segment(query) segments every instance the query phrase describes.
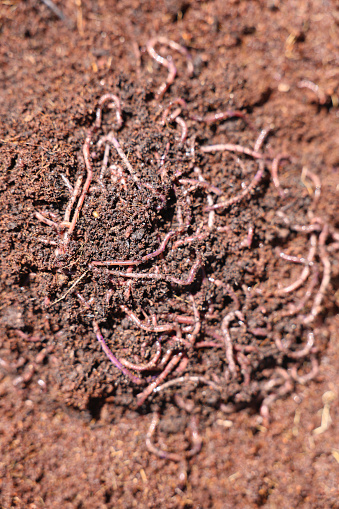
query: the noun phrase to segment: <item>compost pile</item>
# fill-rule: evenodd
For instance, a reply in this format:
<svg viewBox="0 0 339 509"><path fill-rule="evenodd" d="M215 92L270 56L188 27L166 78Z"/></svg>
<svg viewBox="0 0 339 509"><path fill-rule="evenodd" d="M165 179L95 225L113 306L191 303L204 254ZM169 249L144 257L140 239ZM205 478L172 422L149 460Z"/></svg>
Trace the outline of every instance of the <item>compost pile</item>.
<svg viewBox="0 0 339 509"><path fill-rule="evenodd" d="M275 399L291 392L297 382L304 384L318 373L318 358L327 341L317 332L317 324L327 303L327 291L331 281L331 258L338 248L339 234L316 211L322 185L319 177L287 154L274 151L268 143L275 131L268 126L253 125L250 114L237 110L215 110L210 104L195 109L192 99L195 77L193 60L186 48L162 36L149 41L146 50L135 58L152 66L152 81L141 76L144 86L138 88L126 78L121 78L117 87L101 96L82 122L87 130L78 159L80 163L53 177L57 192L54 201L40 199L34 205L35 241L43 244L39 265L45 267L46 285L43 307L56 315L59 310L70 324L66 339L63 330L56 335L65 352L58 379L69 402L83 409L91 398L108 397L118 405L155 411L146 442L148 449L161 457L181 461L196 454L201 446L198 424L198 413L207 416L217 408L231 409L253 404L259 409L265 425L269 423L269 407ZM154 436L161 412L170 400L183 412L190 432L189 444L180 453L168 452L155 445ZM326 104L327 98L312 82L302 81L298 87L310 89L321 105ZM39 342L39 335L17 330L22 339ZM266 273L277 275L281 284L272 286ZM132 95L138 109L128 107ZM175 86L177 72L181 85Z"/></svg>
<svg viewBox="0 0 339 509"><path fill-rule="evenodd" d="M335 254L339 246L339 233L324 218L318 206L322 190L319 176L280 148L274 126L262 125L251 117L251 108L225 107L213 95L213 86L199 75L204 64L196 51L193 58L185 47L166 37L152 38L144 48L134 45L137 82L124 72L100 83L85 109L72 104L74 133L65 128L70 149L59 165L44 172L44 160L39 161L41 182L26 191L31 201L21 242L26 245L28 262L15 284L33 291L30 304L19 296L26 310L22 318L10 302L1 323L9 329L9 339L18 351L16 360L11 353L1 363L6 372L15 373L13 383L18 389L38 383L42 392L56 385L69 405L92 412L106 400L116 406L153 414L146 440L148 450L158 456L181 463L180 486L186 485L187 460L197 454L202 446L201 429L213 420L218 409L225 413L251 406L261 414L263 426L268 426L272 402L292 392L297 383L305 384L317 375L319 359L328 341L320 325L332 306L329 298ZM183 431L187 440L179 444L175 453L157 440L157 427L166 411L174 421L161 428L164 433ZM331 107L331 98L311 81L301 80L296 87L324 109ZM57 364L53 380L38 376L43 362ZM9 165L19 175L25 175L25 162L15 154ZM34 343L43 348L28 362L23 350ZM44 315L45 321L39 330L35 317ZM47 155L53 152L44 133ZM59 358L50 354L57 349Z"/></svg>

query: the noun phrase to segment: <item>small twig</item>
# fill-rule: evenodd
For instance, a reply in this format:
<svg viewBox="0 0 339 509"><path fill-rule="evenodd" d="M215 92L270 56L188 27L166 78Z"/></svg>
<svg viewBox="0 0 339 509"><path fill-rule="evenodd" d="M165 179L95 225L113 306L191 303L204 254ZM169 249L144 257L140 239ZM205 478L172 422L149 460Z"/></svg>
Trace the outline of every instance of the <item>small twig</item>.
<svg viewBox="0 0 339 509"><path fill-rule="evenodd" d="M90 270L88 270L84 272L72 285L65 293L64 295L49 305L52 306L64 299L73 289L84 277L89 271Z"/></svg>
<svg viewBox="0 0 339 509"><path fill-rule="evenodd" d="M68 26L68 28L72 29L74 28L74 24L72 20L63 13L55 4L52 0L41 0L54 14Z"/></svg>

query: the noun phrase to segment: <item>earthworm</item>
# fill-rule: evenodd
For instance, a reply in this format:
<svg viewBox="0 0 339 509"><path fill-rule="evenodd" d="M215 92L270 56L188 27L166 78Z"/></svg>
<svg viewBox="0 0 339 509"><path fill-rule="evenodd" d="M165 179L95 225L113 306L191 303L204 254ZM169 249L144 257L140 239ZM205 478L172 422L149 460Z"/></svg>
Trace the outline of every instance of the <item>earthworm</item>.
<svg viewBox="0 0 339 509"><path fill-rule="evenodd" d="M159 163L159 167L163 166L164 163L170 148L170 142L167 142L164 153L163 154L160 159ZM164 177L164 168L161 173L162 177L163 179Z"/></svg>
<svg viewBox="0 0 339 509"><path fill-rule="evenodd" d="M35 363L39 364L43 363L46 358L54 349L53 345L48 346L50 347L44 348L36 355L35 359Z"/></svg>
<svg viewBox="0 0 339 509"><path fill-rule="evenodd" d="M172 347L168 348L160 362L157 367L159 369L161 369L165 367L166 366L173 355L173 350L174 352L175 348L174 346L170 346Z"/></svg>
<svg viewBox="0 0 339 509"><path fill-rule="evenodd" d="M36 241L38 241L47 245L56 246L58 246L58 242L44 238L40 237L36 239L38 240Z"/></svg>
<svg viewBox="0 0 339 509"><path fill-rule="evenodd" d="M251 248L253 239L254 231L254 227L250 226L252 227L249 227L247 238L247 244L249 249Z"/></svg>
<svg viewBox="0 0 339 509"><path fill-rule="evenodd" d="M318 98L319 103L320 105L324 105L327 101L327 97L324 91L317 85L315 83L308 80L302 80L298 82L297 87L300 88L306 88L312 91Z"/></svg>
<svg viewBox="0 0 339 509"><path fill-rule="evenodd" d="M180 231L181 230L184 230L184 224L183 219L182 208L180 204L179 203L176 209L177 222L178 222Z"/></svg>
<svg viewBox="0 0 339 509"><path fill-rule="evenodd" d="M178 180L179 183L184 184L191 184L195 186L193 187L201 187L206 189L215 194L220 195L222 194L222 191L218 188L216 187L204 180L204 181L188 178L182 178Z"/></svg>
<svg viewBox="0 0 339 509"><path fill-rule="evenodd" d="M208 336L212 337L221 343L219 343L211 342L211 347L216 347L225 348L225 339L223 335L219 332L215 330L211 327L204 327L204 331ZM249 353L255 352L257 353L259 352L258 348L254 345L244 345L235 343L234 345L233 343L233 348L235 351L239 351ZM252 333L253 333L251 328L247 330ZM198 343L194 346L197 346L201 343Z"/></svg>
<svg viewBox="0 0 339 509"><path fill-rule="evenodd" d="M152 420L151 425L147 434L146 442L146 446L150 452L158 456L163 459L168 459L180 463L179 478L179 484L178 488L184 489L187 483L187 463L186 459L174 453L170 453L162 450L154 445L151 440L152 436L159 421L159 414L155 413ZM192 442L194 439L192 434L192 436Z"/></svg>
<svg viewBox="0 0 339 509"><path fill-rule="evenodd" d="M47 390L47 385L45 381L41 379L40 378L37 382L37 383L40 387L43 392L46 392Z"/></svg>
<svg viewBox="0 0 339 509"><path fill-rule="evenodd" d="M300 232L304 233L317 232L321 231L322 228L321 225L317 224L311 224L309 225L291 225L290 228L291 230Z"/></svg>
<svg viewBox="0 0 339 509"><path fill-rule="evenodd" d="M298 257L296 256L287 255L286 253L282 252L279 253L280 258L285 259L283 260L289 261L295 263L308 265L312 265L313 263L314 262L309 262L307 259Z"/></svg>
<svg viewBox="0 0 339 509"><path fill-rule="evenodd" d="M158 340L156 343L157 347L157 350L153 358L146 364L141 365L133 363L125 359L119 359L121 364L125 366L126 368L141 372L142 371L147 371L152 369L156 367L157 363L161 356L161 344Z"/></svg>
<svg viewBox="0 0 339 509"><path fill-rule="evenodd" d="M199 349L202 348L224 348L224 345L220 343L217 343L213 341L203 341L195 343L195 348Z"/></svg>
<svg viewBox="0 0 339 509"><path fill-rule="evenodd" d="M165 58L161 56L155 51L154 46L157 44L169 46L171 48L185 56L187 60L187 72L190 77L193 74L194 70L192 59L187 49L173 41L168 39L164 37L159 36L152 39L147 43L146 47L148 52L150 56L160 64L167 68L169 73L166 82L162 84L158 90L157 95L157 99L161 99L165 93L174 81L177 73L177 70L171 58Z"/></svg>
<svg viewBox="0 0 339 509"><path fill-rule="evenodd" d="M177 462L181 462L182 458L179 454L167 452L162 450L154 445L152 441L152 438L155 432L157 426L160 420L160 415L158 412L154 412L150 426L146 436L146 446L149 451L162 459L166 459L171 460Z"/></svg>
<svg viewBox="0 0 339 509"><path fill-rule="evenodd" d="M302 179L307 176L308 177L312 180L315 186L313 205L314 209L315 208L319 200L321 193L321 181L319 177L313 172L312 172L306 168L303 168L302 175Z"/></svg>
<svg viewBox="0 0 339 509"><path fill-rule="evenodd" d="M330 252L337 251L339 248L339 242L335 242L333 243L327 248L328 252Z"/></svg>
<svg viewBox="0 0 339 509"><path fill-rule="evenodd" d="M208 206L203 209L206 211L224 209L229 207L241 201L253 190L263 177L265 168L263 163L259 160L259 169L250 183L242 192L226 201L215 204L211 206Z"/></svg>
<svg viewBox="0 0 339 509"><path fill-rule="evenodd" d="M179 285L189 285L193 282L196 275L198 271L201 266L202 262L200 255L198 255L196 260L191 269L186 279L181 279L170 276L166 276L166 281Z"/></svg>
<svg viewBox="0 0 339 509"><path fill-rule="evenodd" d="M293 351L289 350L283 345L281 340L279 336L275 336L275 343L279 351L283 352L285 354L289 357L294 359L298 359L306 357L311 351L314 345L314 334L313 332L309 332L307 336L308 338L306 343L304 347L301 349L297 351Z"/></svg>
<svg viewBox="0 0 339 509"><path fill-rule="evenodd" d="M167 315L169 319L175 320L178 323L188 325L194 325L195 323L195 318L194 318L190 316L179 315L169 314L171 315Z"/></svg>
<svg viewBox="0 0 339 509"><path fill-rule="evenodd" d="M186 369L189 362L189 360L186 354L184 354L179 364L176 368L174 372L177 374L183 373Z"/></svg>
<svg viewBox="0 0 339 509"><path fill-rule="evenodd" d="M311 371L307 374L302 376L298 374L296 366L292 366L291 371L290 369L291 376L295 381L303 385L307 382L315 378L317 375L319 371L319 364L314 354L311 357L311 362L312 366Z"/></svg>
<svg viewBox="0 0 339 509"><path fill-rule="evenodd" d="M195 300L192 294L190 294L189 297L192 303L193 310L195 323L194 326L193 330L189 335L189 340L192 345L194 345L196 339L200 331L201 327L201 323L200 314L198 310L196 305Z"/></svg>
<svg viewBox="0 0 339 509"><path fill-rule="evenodd" d="M173 386L183 384L187 382L202 383L211 387L215 390L219 392L221 392L221 387L216 384L213 382L202 376L183 376L178 378L168 381L154 389L155 393L159 392Z"/></svg>
<svg viewBox="0 0 339 509"><path fill-rule="evenodd" d="M126 288L124 293L124 297L127 301L128 300L131 294L132 288L132 280L129 280L126 285Z"/></svg>
<svg viewBox="0 0 339 509"><path fill-rule="evenodd" d="M295 315L301 311L304 307L311 296L314 289L318 282L319 276L319 275L318 271L316 271L308 286L303 298L300 300L299 304L290 305L290 309L285 311L281 311L279 314L279 317L282 318L287 316L291 316Z"/></svg>
<svg viewBox="0 0 339 509"><path fill-rule="evenodd" d="M214 145L204 146L200 147L201 151L205 153L221 151L229 151L243 154L247 155L256 159L262 159L263 155L260 153L237 144L218 144Z"/></svg>
<svg viewBox="0 0 339 509"><path fill-rule="evenodd" d="M157 250L149 254L144 256L141 260L144 262L149 260L158 256L164 251L169 240L172 236L176 234L177 233L173 230L167 234Z"/></svg>
<svg viewBox="0 0 339 509"><path fill-rule="evenodd" d="M120 361L116 358L107 345L102 335L98 324L96 320L92 321L94 332L96 335L97 339L106 355L113 364L126 376L134 383L138 385L143 385L144 381L129 371L126 367L122 365ZM77 296L84 306L88 309L90 309L89 303L83 298L81 294L77 293Z"/></svg>
<svg viewBox="0 0 339 509"><path fill-rule="evenodd" d="M180 141L180 144L183 144L187 138L188 130L187 125L183 118L179 116L175 118L175 120L178 125L180 125L181 129L182 129Z"/></svg>
<svg viewBox="0 0 339 509"><path fill-rule="evenodd" d="M281 378L276 378L271 380L265 385L264 390L268 391L280 384L280 388L276 392L265 397L260 408L260 413L264 420L264 423L267 427L269 423L269 408L272 404L278 397L282 397L291 392L293 385L288 374L285 370L281 368L277 368L277 372L285 381L285 383L281 384Z"/></svg>
<svg viewBox="0 0 339 509"><path fill-rule="evenodd" d="M190 423L190 425L192 436L192 448L188 451L185 453L186 457L190 458L199 453L201 449L202 444L202 440L198 432L198 426L197 419L195 415L192 415Z"/></svg>
<svg viewBox="0 0 339 509"><path fill-rule="evenodd" d="M254 231L254 228L251 226L248 231L248 233L246 237L241 243L241 247L247 247L250 249L252 244Z"/></svg>
<svg viewBox="0 0 339 509"><path fill-rule="evenodd" d="M176 98L170 102L168 106L164 111L162 117L162 121L161 119L162 124L165 124L170 111L174 105L179 104L185 109L187 109L187 104L185 100L181 98ZM177 108L174 113L171 114L168 120L171 122L172 121L181 113L181 108Z"/></svg>
<svg viewBox="0 0 339 509"><path fill-rule="evenodd" d="M190 421L191 435L192 446L190 450L186 452L181 456L180 454L168 452L156 447L152 441L152 438L158 425L160 418L159 412L154 412L151 423L146 436L146 446L149 451L162 459L170 460L182 464L179 473L179 485L183 489L187 482L187 462L186 458L190 458L199 453L202 445L202 440L198 432L196 416L192 416Z"/></svg>
<svg viewBox="0 0 339 509"><path fill-rule="evenodd" d="M109 102L114 103L116 108L117 126L117 131L121 128L123 124L123 120L121 110L121 104L120 100L115 94L107 93L100 98L98 102L98 107L96 113L96 118L94 126L98 129L101 127L102 117L102 111L106 103Z"/></svg>
<svg viewBox="0 0 339 509"><path fill-rule="evenodd" d="M212 210L209 211L208 220L208 226L209 230L212 230L214 226L215 214L216 213ZM203 176L201 170L197 165L195 168L194 166L194 172L198 174L198 178L200 182L207 182ZM209 206L210 206L214 205L214 201L212 195L208 193L207 197L207 201Z"/></svg>
<svg viewBox="0 0 339 509"><path fill-rule="evenodd" d="M0 359L0 368L5 369L7 372L12 373L17 371L17 369L21 367L25 364L26 360L24 357L18 357L20 358L16 361L12 363L8 363L8 362L1 358Z"/></svg>
<svg viewBox="0 0 339 509"><path fill-rule="evenodd" d="M137 279L147 279L162 280L179 285L183 285L183 286L192 284L193 281L201 265L201 258L202 257L198 256L196 261L193 265L186 279L181 279L159 273L141 273L133 272L129 273L120 271L110 271L111 276L112 275L130 278Z"/></svg>
<svg viewBox="0 0 339 509"><path fill-rule="evenodd" d="M272 180L281 197L285 197L285 191L281 189L280 182L278 176L278 170L279 164L281 160L289 160L290 158L288 155L284 154L279 154L273 159L271 167Z"/></svg>
<svg viewBox="0 0 339 509"><path fill-rule="evenodd" d="M227 359L230 371L235 378L237 375L237 371L235 361L234 361L232 340L229 331L229 326L230 322L234 320L236 317L241 320L245 319L240 311L232 311L226 315L222 321L221 325L221 329L224 337L224 341L226 353L226 359Z"/></svg>
<svg viewBox="0 0 339 509"><path fill-rule="evenodd" d="M323 275L320 287L315 297L313 305L310 313L304 320L305 324L311 323L321 311L321 306L326 290L326 289L330 282L331 278L331 264L327 253L325 247L325 243L327 239L329 231L327 223L324 227L319 237L319 256L323 265Z"/></svg>
<svg viewBox="0 0 339 509"><path fill-rule="evenodd" d="M111 260L107 261L92 261L89 266L133 266L141 264L141 260L137 261L138 260Z"/></svg>
<svg viewBox="0 0 339 509"><path fill-rule="evenodd" d="M111 289L107 291L105 299L105 302L108 306L110 301L110 300L113 294L114 294L114 290L112 289Z"/></svg>
<svg viewBox="0 0 339 509"><path fill-rule="evenodd" d="M255 143L254 148L254 152L259 152L265 140L268 135L272 130L271 128L266 128L261 131Z"/></svg>
<svg viewBox="0 0 339 509"><path fill-rule="evenodd" d="M175 242L171 250L175 250L179 247L183 245L189 244L195 241L201 241L205 239L208 235L208 233L200 233L201 229L201 225L195 234L190 237L187 237L179 240Z"/></svg>
<svg viewBox="0 0 339 509"><path fill-rule="evenodd" d="M131 272L126 272L114 270L113 270L108 273L114 276L118 276L123 277L134 279L146 279L153 280L151 279L158 280L166 280L167 276L165 276L160 273L153 273Z"/></svg>
<svg viewBox="0 0 339 509"><path fill-rule="evenodd" d="M249 124L250 123L247 118L246 114L240 111L236 110L228 110L224 112L222 112L212 113L207 115L204 117L192 114L191 113L190 117L192 120L207 124L208 125L220 121L233 118L242 118L245 122Z"/></svg>
<svg viewBox="0 0 339 509"><path fill-rule="evenodd" d="M52 221L44 216L44 215L36 211L34 211L34 214L37 219L43 223L47 224L47 225L52 227L58 231L59 229L60 231L60 225L53 221Z"/></svg>
<svg viewBox="0 0 339 509"><path fill-rule="evenodd" d="M240 370L242 375L243 375L244 381L244 386L249 386L250 382L251 375L251 371L249 368L251 365L251 363L247 357L241 352L237 352L236 354L236 358L240 366Z"/></svg>
<svg viewBox="0 0 339 509"><path fill-rule="evenodd" d="M78 196L82 182L83 177L84 176L80 175L77 180L74 189L72 189L72 194L69 202L66 208L64 216L64 219L60 226L67 225L69 225L70 221L70 217L71 211L74 205L75 201Z"/></svg>
<svg viewBox="0 0 339 509"><path fill-rule="evenodd" d="M299 278L295 282L284 288L276 292L277 295L281 295L289 293L295 290L301 286L307 279L309 275L310 271L309 265L312 263L316 252L317 241L316 240L316 236L313 234L311 237L311 247L308 254L307 259L307 264L304 268Z"/></svg>
<svg viewBox="0 0 339 509"><path fill-rule="evenodd" d="M188 132L187 125L183 118L179 116L181 112L181 108L179 107L169 116L168 121L169 123L174 121L181 126L182 131L181 135L180 144L183 144L187 137ZM171 109L175 104L179 104L187 110L187 104L182 98L178 98L170 102L169 106L164 110L162 117L162 122L163 126L165 124L168 116Z"/></svg>
<svg viewBox="0 0 339 509"><path fill-rule="evenodd" d="M156 380L149 385L143 392L138 394L137 397L138 401L136 405L141 406L144 402L151 394L158 385L162 383L167 376L175 367L180 361L184 353L180 352L174 356L169 362L160 375L156 379Z"/></svg>
<svg viewBox="0 0 339 509"><path fill-rule="evenodd" d="M214 226L215 214L216 213L212 210L209 211L208 220L208 226L209 230L213 230ZM207 195L207 200L208 204L210 207L214 205L214 203L212 195L208 194L210 195Z"/></svg>
<svg viewBox="0 0 339 509"><path fill-rule="evenodd" d="M165 249L168 242L172 236L176 234L176 231L171 231L167 233L164 239L160 245L158 249L149 254L144 256L139 260L121 260L99 261L92 261L90 265L97 266L135 266L145 262L160 255Z"/></svg>
<svg viewBox="0 0 339 509"><path fill-rule="evenodd" d="M142 329L149 332L161 332L172 331L176 330L176 325L174 324L169 324L153 326L146 325L136 316L134 312L130 310L127 306L121 304L120 308Z"/></svg>
<svg viewBox="0 0 339 509"><path fill-rule="evenodd" d="M186 203L184 208L186 213L186 217L185 221L183 225L183 229L187 230L190 227L192 219L192 202L190 196L185 196L185 201Z"/></svg>
<svg viewBox="0 0 339 509"><path fill-rule="evenodd" d="M126 376L134 383L138 385L143 385L145 381L137 377L128 370L113 354L107 345L100 331L100 329L96 321L93 319L93 328L97 338L103 350L111 362Z"/></svg>
<svg viewBox="0 0 339 509"><path fill-rule="evenodd" d="M153 39L147 43L147 50L150 56L159 63L168 69L168 74L166 82L160 86L156 95L156 99L161 99L165 93L174 81L175 77L176 77L177 71L176 67L172 61L164 58L155 52L154 45L158 42L158 39Z"/></svg>
<svg viewBox="0 0 339 509"><path fill-rule="evenodd" d="M328 225L330 235L332 236L333 240L338 241L339 241L339 231L337 231L333 228L332 228Z"/></svg>

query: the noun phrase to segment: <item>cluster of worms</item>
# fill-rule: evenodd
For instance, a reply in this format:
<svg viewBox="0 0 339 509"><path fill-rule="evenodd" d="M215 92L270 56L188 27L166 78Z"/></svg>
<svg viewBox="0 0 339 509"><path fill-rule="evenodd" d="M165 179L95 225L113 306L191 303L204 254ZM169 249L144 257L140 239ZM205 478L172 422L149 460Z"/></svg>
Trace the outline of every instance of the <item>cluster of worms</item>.
<svg viewBox="0 0 339 509"><path fill-rule="evenodd" d="M260 344L266 341L273 345L280 358L280 365L266 366L257 385L256 393L260 403L260 412L265 424L269 422L269 409L274 400L292 391L295 383L305 383L317 375L319 350L314 325L322 313L325 296L331 281L331 253L339 249L339 233L316 213L321 190L321 182L318 176L307 169L303 170L302 178L312 197L307 213L307 221L297 225L288 214L288 206L282 206L276 213L279 220L289 231L305 238L305 253L303 257L280 251L278 256L283 263L301 265L300 275L286 286L268 292L259 284L252 288L235 289L228 283L209 274L204 262L204 245L213 237L222 242L229 234L229 228L223 221L231 208L248 206L262 184L270 178L282 205L287 194L280 182L279 171L282 161L291 159L287 153L274 154L264 148L270 129L263 129L251 147L229 143L199 146L194 135L189 139L188 121L204 126L234 118L243 120L251 131L255 129L246 113L234 109L202 116L191 113L185 99L178 97L163 103L175 80L177 69L170 54L163 56L165 47L177 52L185 59L187 77L194 75L193 61L186 48L161 36L149 41L146 48L149 56L168 71L168 77L155 94L156 104L161 106L161 125L177 125L181 132L178 143L193 159L187 170L172 169L170 174L165 163L171 145L168 141L162 155L158 155L156 174L160 182L167 181L167 192L159 185L146 181L133 165L118 138L124 127L124 115L120 97L111 93L104 94L98 101L95 121L88 131L83 147L86 174L78 177L74 185L63 175L61 176L71 195L62 220L51 212L35 211L35 218L52 228L57 234L56 240L40 239L55 246L55 257L61 263L69 254L70 242L74 237L84 204L94 182L105 194L108 173L117 193L128 193L133 187L151 197L156 211L163 211L168 205L168 181L170 185L174 213L167 232L161 232L158 248L145 255L128 259L100 259L100 252L88 265L86 272L96 276L104 273L112 284L104 298L108 303L118 283L124 287L123 299L117 312L151 337L151 355L139 363L116 355L108 345L94 314L95 297L87 299L72 286L82 308L91 313L94 333L104 352L113 365L139 389L136 399L138 407L170 388L206 386L222 400L229 385L235 381L247 388L254 382L254 374L260 358ZM211 161L215 153L226 152L244 169L249 159L257 168L253 177L242 183L242 189L232 197L225 197L225 192L209 180L195 161L196 154ZM175 393L173 402L190 416L191 448L184 454L169 452L155 445L154 438L160 417L158 410L154 413L146 441L148 450L162 458L183 464L181 481L184 485L188 459L199 452L202 444L194 404ZM167 313L147 313L133 308L133 285L137 282L167 285L185 304L181 309ZM223 359L223 373L189 375L186 368L197 360L196 352L221 350ZM265 326L254 324L249 318L253 299L262 301L261 311L265 316L265 300L279 299L279 308L272 317L266 318ZM191 259L185 259L186 274L173 274L166 263L166 257L187 248L192 252ZM115 125L108 134L100 136L103 114L108 108L116 111ZM205 307L199 304L208 290L221 296L228 303L220 312L211 299ZM275 326L280 321L292 317L297 325L296 335L286 334ZM246 237L241 240L240 247L251 251L256 233L254 223L248 225ZM194 207L194 197L198 191L204 202ZM103 153L100 172L95 171L99 153ZM311 360L311 370L305 374L304 359ZM120 162L110 165L112 150ZM194 215L198 207L202 218L198 225Z"/></svg>

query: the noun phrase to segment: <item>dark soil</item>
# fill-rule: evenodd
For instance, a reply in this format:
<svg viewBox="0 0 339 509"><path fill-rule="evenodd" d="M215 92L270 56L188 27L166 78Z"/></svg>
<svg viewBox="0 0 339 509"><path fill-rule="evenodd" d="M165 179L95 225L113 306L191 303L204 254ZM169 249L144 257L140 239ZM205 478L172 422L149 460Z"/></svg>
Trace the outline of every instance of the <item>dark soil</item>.
<svg viewBox="0 0 339 509"><path fill-rule="evenodd" d="M60 19L44 2L8 0L0 7L0 107L1 219L0 384L1 403L0 446L0 505L6 508L113 508L117 507L184 508L338 508L339 432L335 425L338 415L338 328L339 324L338 203L339 177L338 114L339 92L338 53L339 12L333 1L186 1L56 2L64 17ZM104 108L101 129L94 132L91 150L94 176L65 255L55 253L61 242L57 231L36 219L36 210L59 224L70 199L62 174L74 185L80 175L87 176L82 146L94 123L99 99L106 93L116 94L122 102L123 127L114 133L143 184L135 184L112 146L109 162L124 170L125 180L110 178L109 172L99 180L105 146L96 149L95 143L116 126L115 109ZM141 406L137 397L160 371L141 373L139 387L109 362L95 336L93 319L114 355L138 364L149 362L156 352L156 340L161 336L163 352L173 347L173 355L183 355L184 360L164 381L186 376L186 381L151 394ZM201 145L236 143L252 149L261 129L272 129L263 147L267 159L263 177L244 200L215 214L214 227L208 231L207 190L178 181L199 178L195 168L223 194L213 202L226 200L242 192L258 170L257 160L227 152L203 153ZM233 374L223 348L186 348L193 332L181 323L186 345L173 338L173 334L143 331L120 306L127 306L146 324L147 316L156 315L159 325L194 316L193 295L202 325L195 342L224 340L220 325L227 313L241 309L245 318L230 322L237 371ZM194 63L194 76L188 76L185 57L169 48L155 47L161 54L172 55L179 73L161 101L155 96L168 71L149 57L145 44L157 34L187 47ZM287 315L290 305L301 303L309 282L287 295L278 291L295 281L304 268L280 258L280 253L307 258L312 237L320 244L311 269L315 283L312 295L298 313ZM93 260L138 260L156 250L171 230L178 231L160 255L133 267L134 273L163 274L163 278L129 280L111 271L126 272L126 267L91 267ZM159 449L185 457L192 446L192 414L197 421L203 447L186 462L159 458L147 450L146 438L155 411L161 418L152 440ZM180 144L180 124L160 121L165 107L178 96L186 101L187 140ZM323 251L331 267L331 277L313 321L305 325L325 275ZM228 110L242 111L247 121L239 117L206 124L193 118ZM290 156L279 165L280 190L272 182L269 163L278 153ZM185 280L199 257L202 261L189 285L172 280ZM198 233L204 234L175 250L175 241ZM316 344L298 359L310 333L314 334ZM298 231L295 225L320 226L313 234ZM302 79L317 84L317 91L298 87ZM315 181L307 176L307 170L321 179L321 195ZM188 227L180 233L180 208ZM210 384L187 380L199 376ZM321 249L325 228L330 230ZM86 308L78 294L91 304Z"/></svg>

